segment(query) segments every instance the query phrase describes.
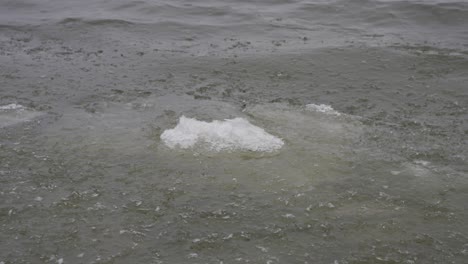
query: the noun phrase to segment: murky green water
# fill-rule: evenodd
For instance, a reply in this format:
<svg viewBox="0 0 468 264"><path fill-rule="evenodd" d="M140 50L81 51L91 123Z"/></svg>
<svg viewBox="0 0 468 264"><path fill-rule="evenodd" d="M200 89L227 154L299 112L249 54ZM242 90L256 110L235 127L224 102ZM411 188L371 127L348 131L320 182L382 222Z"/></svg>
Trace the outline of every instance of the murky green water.
<svg viewBox="0 0 468 264"><path fill-rule="evenodd" d="M243 3L203 2L97 2L92 5L66 3L1 2L0 55L0 263L426 263L465 263L468 257L468 177L467 157L468 107L466 35L466 3L366 1L304 3L299 1ZM182 115L206 121L240 117L285 141L282 149L268 153L237 150L216 152L198 145L189 149L170 149L159 139L164 130L174 128ZM308 110L307 104L330 104L340 115Z"/></svg>

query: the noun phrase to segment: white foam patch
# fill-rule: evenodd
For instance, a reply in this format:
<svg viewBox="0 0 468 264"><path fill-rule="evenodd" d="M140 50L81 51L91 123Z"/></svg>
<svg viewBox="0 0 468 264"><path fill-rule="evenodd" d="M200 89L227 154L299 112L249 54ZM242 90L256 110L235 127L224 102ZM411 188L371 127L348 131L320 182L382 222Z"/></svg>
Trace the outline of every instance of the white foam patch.
<svg viewBox="0 0 468 264"><path fill-rule="evenodd" d="M43 113L35 111L27 108L19 104L12 103L7 105L0 106L0 128L6 127L18 124L24 122L30 121Z"/></svg>
<svg viewBox="0 0 468 264"><path fill-rule="evenodd" d="M321 105L313 104L307 104L306 106L306 110L319 112L331 115L341 116L341 113L333 109L330 105L320 104Z"/></svg>
<svg viewBox="0 0 468 264"><path fill-rule="evenodd" d="M244 118L225 119L224 121L215 120L211 122L206 122L182 116L175 128L166 130L162 133L161 140L170 148L174 148L178 147L184 149L191 148L198 144L202 144L210 149L215 151L232 150L246 150L260 152L271 152L279 149L285 144L281 139L268 133L263 129L252 124Z"/></svg>
<svg viewBox="0 0 468 264"><path fill-rule="evenodd" d="M11 104L0 106L0 110L4 110L2 111L9 110L21 110L25 108L21 105L13 103L14 104Z"/></svg>

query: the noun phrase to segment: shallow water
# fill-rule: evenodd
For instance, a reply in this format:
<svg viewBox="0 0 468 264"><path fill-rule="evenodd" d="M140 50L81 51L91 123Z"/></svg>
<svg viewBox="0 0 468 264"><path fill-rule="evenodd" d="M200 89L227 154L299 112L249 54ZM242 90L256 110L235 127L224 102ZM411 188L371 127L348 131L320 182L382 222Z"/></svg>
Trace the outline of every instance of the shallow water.
<svg viewBox="0 0 468 264"><path fill-rule="evenodd" d="M468 185L467 147L468 122L468 3L463 1L367 1L62 1L0 1L0 263L465 263L468 256ZM177 125L181 116L206 121L240 118L285 142L280 148L265 152L239 148L213 149L198 143L185 149L167 147L160 135Z"/></svg>

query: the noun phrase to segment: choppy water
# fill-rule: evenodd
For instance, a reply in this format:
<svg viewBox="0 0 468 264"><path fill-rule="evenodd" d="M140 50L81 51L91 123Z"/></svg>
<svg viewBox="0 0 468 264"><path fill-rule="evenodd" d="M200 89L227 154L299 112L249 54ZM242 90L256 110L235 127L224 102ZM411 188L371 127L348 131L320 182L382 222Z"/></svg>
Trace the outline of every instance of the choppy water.
<svg viewBox="0 0 468 264"><path fill-rule="evenodd" d="M468 1L298 1L294 0L220 1L108 1L4 0L0 2L0 263L17 263L466 263L468 258L468 109ZM264 152L238 148L216 151L199 144L186 149L167 147L160 138L163 132L176 126L181 116L206 121L241 118L285 143L278 150ZM337 111L321 112L308 104L327 104Z"/></svg>

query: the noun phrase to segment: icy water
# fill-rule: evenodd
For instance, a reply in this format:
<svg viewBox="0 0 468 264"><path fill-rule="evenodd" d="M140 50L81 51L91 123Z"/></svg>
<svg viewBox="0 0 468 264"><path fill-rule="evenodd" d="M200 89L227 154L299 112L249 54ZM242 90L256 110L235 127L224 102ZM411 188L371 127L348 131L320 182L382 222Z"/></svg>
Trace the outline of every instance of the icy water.
<svg viewBox="0 0 468 264"><path fill-rule="evenodd" d="M0 0L0 263L307 263L468 263L468 1L380 1L366 0L308 1L290 0L116 1Z"/></svg>

